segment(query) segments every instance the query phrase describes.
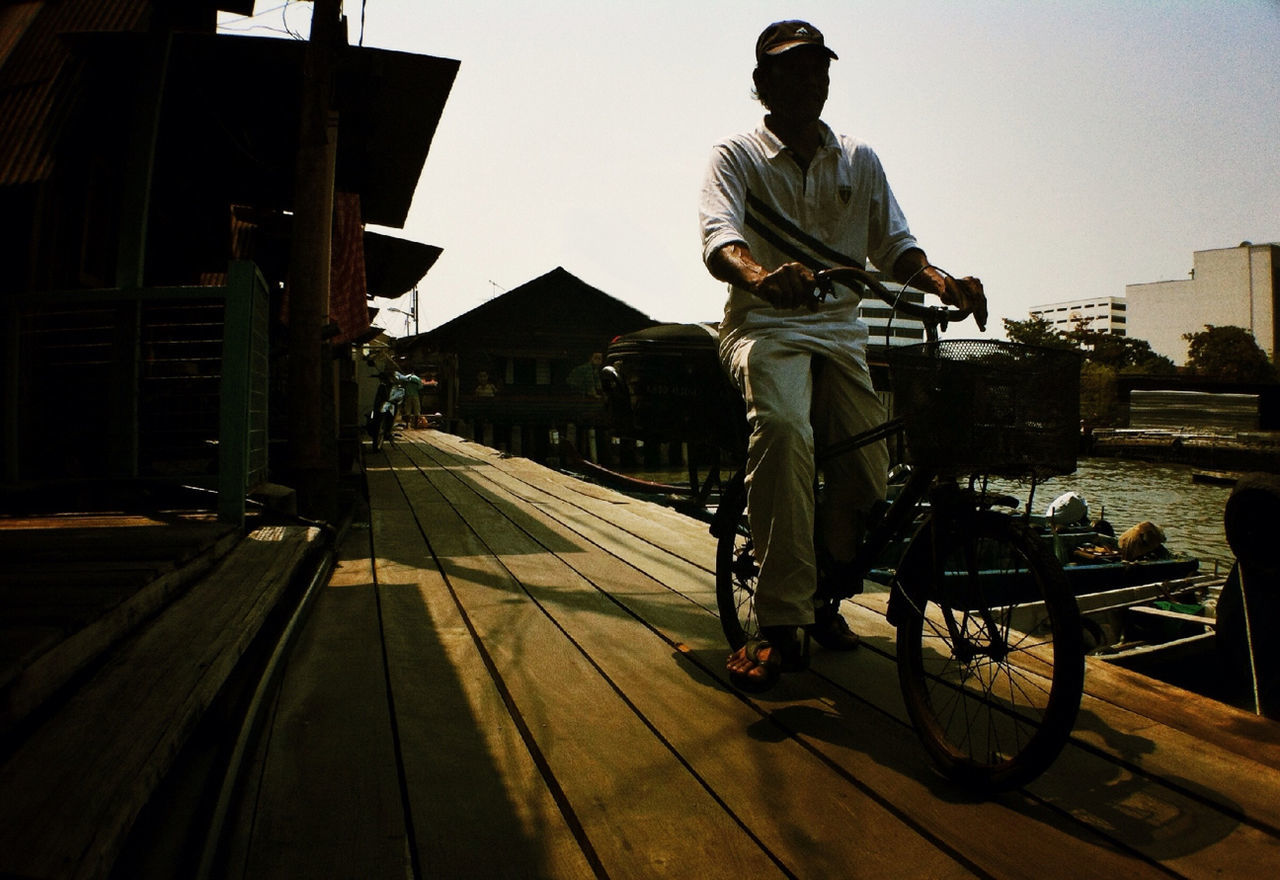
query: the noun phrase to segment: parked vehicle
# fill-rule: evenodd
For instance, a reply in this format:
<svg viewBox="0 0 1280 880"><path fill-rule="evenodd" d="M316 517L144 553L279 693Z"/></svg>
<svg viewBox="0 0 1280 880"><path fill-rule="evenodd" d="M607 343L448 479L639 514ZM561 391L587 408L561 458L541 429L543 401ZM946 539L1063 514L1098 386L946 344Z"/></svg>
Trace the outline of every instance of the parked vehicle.
<svg viewBox="0 0 1280 880"><path fill-rule="evenodd" d="M722 469L728 464L727 473L745 455L747 428L744 403L718 362L716 329L710 324L665 324L617 337L608 347L601 377L613 428L620 435L648 441L685 442L688 447L688 469L691 492L698 505L706 505L720 486ZM671 491L669 487L655 487L655 491Z"/></svg>

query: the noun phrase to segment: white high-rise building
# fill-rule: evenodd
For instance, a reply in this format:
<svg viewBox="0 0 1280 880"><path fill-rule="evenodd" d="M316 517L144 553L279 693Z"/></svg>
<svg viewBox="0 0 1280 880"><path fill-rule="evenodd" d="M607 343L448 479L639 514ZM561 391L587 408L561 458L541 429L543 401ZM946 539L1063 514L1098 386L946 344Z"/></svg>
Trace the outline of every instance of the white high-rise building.
<svg viewBox="0 0 1280 880"><path fill-rule="evenodd" d="M1280 311L1277 307L1277 292L1280 287L1280 243L1256 245L1246 241L1237 247L1197 251L1193 255L1193 269L1189 279L1126 285L1128 335L1146 340L1155 352L1167 356L1178 364L1185 364L1189 345L1182 335L1203 331L1206 325L1242 327L1252 333L1259 346L1274 362L1277 353L1276 342L1280 325Z"/></svg>
<svg viewBox="0 0 1280 880"><path fill-rule="evenodd" d="M1074 330L1082 322L1087 330L1123 336L1127 335L1127 305L1125 299L1120 297L1101 297L1090 299L1083 299L1033 306L1030 310L1031 317L1039 317L1052 325L1055 330L1064 331Z"/></svg>
<svg viewBox="0 0 1280 880"><path fill-rule="evenodd" d="M897 346L917 344L925 341L924 325L920 321L895 312L892 307L868 291L859 306L858 313L868 328L869 336L868 343L872 346ZM924 303L925 293L912 287L902 291L902 285L881 273L871 272L888 290L896 295L900 293L905 301L917 304ZM939 302L935 297L931 303L938 306ZM842 292L844 288L836 288Z"/></svg>

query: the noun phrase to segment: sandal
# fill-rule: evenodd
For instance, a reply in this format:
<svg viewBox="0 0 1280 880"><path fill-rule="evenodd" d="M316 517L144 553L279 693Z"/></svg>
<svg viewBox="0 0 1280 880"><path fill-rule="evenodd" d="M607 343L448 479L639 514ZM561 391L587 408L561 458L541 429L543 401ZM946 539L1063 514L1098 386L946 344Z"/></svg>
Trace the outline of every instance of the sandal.
<svg viewBox="0 0 1280 880"><path fill-rule="evenodd" d="M858 647L861 639L851 628L839 611L839 604L835 603L826 605L817 609L814 623L806 627L806 633L822 647L829 650L849 651Z"/></svg>
<svg viewBox="0 0 1280 880"><path fill-rule="evenodd" d="M753 693L762 693L772 688L783 674L802 671L808 666L808 639L801 642L795 626L762 627L761 636L748 642L729 657L728 663L745 660L749 661L754 665L744 670L729 669L730 682L737 688Z"/></svg>

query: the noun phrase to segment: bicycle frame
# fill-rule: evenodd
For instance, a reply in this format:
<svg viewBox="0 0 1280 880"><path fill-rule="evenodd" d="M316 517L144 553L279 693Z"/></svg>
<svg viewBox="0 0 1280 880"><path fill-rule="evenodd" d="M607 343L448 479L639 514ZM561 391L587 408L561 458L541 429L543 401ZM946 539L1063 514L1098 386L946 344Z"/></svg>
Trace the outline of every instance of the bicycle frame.
<svg viewBox="0 0 1280 880"><path fill-rule="evenodd" d="M851 564L858 577L864 576L871 568L876 558L887 548L894 537L903 533L928 493L936 475L928 469L913 469L906 483L863 539ZM866 431L839 441L818 452L814 457L818 466L831 459L879 441L901 434L904 428L903 418L894 418Z"/></svg>
<svg viewBox="0 0 1280 880"><path fill-rule="evenodd" d="M870 571L875 561L897 536L907 534L912 521L917 515L937 476L931 469L915 468L898 494L860 543L850 567L853 571L852 582L856 584ZM819 273L818 280L821 299L834 294L834 283L840 283L852 287L865 286L893 308L922 321L928 342L938 342L940 329L945 329L952 322L963 320L969 313L965 311L906 302L893 295L876 279L868 273L854 267L840 267ZM815 462L819 466L825 461L868 445L901 434L904 430L904 419L892 418L871 429L833 443L815 453ZM744 492L744 473L741 469L726 486L725 493ZM723 523L718 515L713 521L711 530L718 538L723 528L734 528L734 523ZM845 595L822 598L848 598L855 590Z"/></svg>
<svg viewBox="0 0 1280 880"><path fill-rule="evenodd" d="M1059 562L1014 513L992 509L1021 505L1015 497L989 494L976 478L988 458L920 455L920 445L909 477L887 504L878 507L850 562L820 573L819 599L825 607L860 593L865 580L901 538L908 541L890 583L887 620L894 626L898 675L908 716L931 758L947 779L982 792L1004 791L1032 780L1052 763L1070 736L1083 689L1084 655L1078 607ZM711 531L717 537L716 596L722 626L732 649L748 646L760 631L755 612L758 566L746 511L745 470L739 470L725 488ZM828 291L832 281L864 283L884 300L924 321L929 336L922 357L947 362L937 329L964 313L897 302L873 279L857 269L837 269L820 277ZM818 469L830 459L918 427L911 412L818 450L814 460ZM1058 459L1046 457L1032 466L1061 467ZM823 559L820 530L814 530L819 560ZM918 405L907 384L906 408ZM1014 450L995 444L1001 455Z"/></svg>

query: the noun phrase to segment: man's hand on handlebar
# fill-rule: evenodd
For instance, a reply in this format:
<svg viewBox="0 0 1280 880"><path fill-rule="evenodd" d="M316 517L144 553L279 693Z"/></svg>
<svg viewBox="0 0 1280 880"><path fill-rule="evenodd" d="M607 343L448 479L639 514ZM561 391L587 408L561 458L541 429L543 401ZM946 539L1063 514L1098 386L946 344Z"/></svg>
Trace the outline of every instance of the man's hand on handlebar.
<svg viewBox="0 0 1280 880"><path fill-rule="evenodd" d="M879 285L860 268L840 267L817 274L799 262L786 263L770 271L759 264L745 245L734 241L715 251L708 260L708 267L716 278L750 290L776 308L816 310L822 298L831 292L831 284L842 273L855 273L852 283ZM988 315L986 298L981 281L975 277L954 278L948 273L929 264L923 250L911 249L899 262L893 274L900 280L912 279L916 288L938 295L944 303L971 313L980 328L984 330Z"/></svg>
<svg viewBox="0 0 1280 880"><path fill-rule="evenodd" d="M818 306L814 272L799 262L790 262L770 271L757 262L746 245L740 242L731 242L714 251L708 259L707 266L713 276L741 288L750 290L776 308L791 309L804 307L814 311Z"/></svg>
<svg viewBox="0 0 1280 880"><path fill-rule="evenodd" d="M804 307L812 311L817 309L819 301L815 295L817 282L815 275L809 268L798 262L789 262L766 274L754 283L754 293L767 301L777 309L791 309Z"/></svg>
<svg viewBox="0 0 1280 880"><path fill-rule="evenodd" d="M980 279L970 276L956 278L930 265L922 269L913 286L938 295L943 302L961 309L970 311L980 330L985 330L988 317L988 308L984 290Z"/></svg>

